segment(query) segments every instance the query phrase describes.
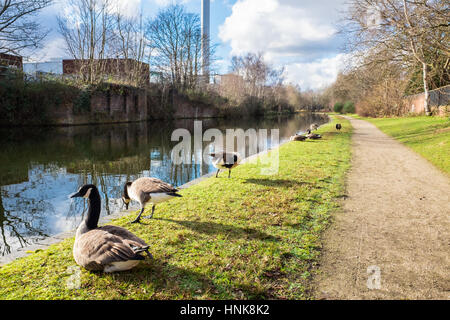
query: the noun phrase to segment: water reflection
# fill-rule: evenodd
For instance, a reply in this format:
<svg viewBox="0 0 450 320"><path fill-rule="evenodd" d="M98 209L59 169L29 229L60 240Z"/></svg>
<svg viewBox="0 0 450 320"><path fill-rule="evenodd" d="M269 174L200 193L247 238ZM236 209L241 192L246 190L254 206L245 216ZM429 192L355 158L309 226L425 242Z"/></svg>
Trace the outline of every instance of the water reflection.
<svg viewBox="0 0 450 320"><path fill-rule="evenodd" d="M83 200L71 201L68 196L76 191L82 184L93 183L97 185L102 197L102 214L108 215L121 209L121 194L124 183L142 176L153 176L178 186L215 170L211 165L196 162L195 155L202 155L202 150L195 150L192 140L192 164L175 165L171 161L170 152L177 143L169 140L174 129L185 128L193 135L194 127L194 119L172 121L160 121L126 124L48 128L4 129L0 130L0 141L2 148L0 155L0 255L4 255L55 234L75 229L81 220L87 208L87 203ZM327 121L328 117L314 114L287 117L277 117L269 119L244 119L226 120L210 119L202 121L203 131L212 128L218 128L225 134L226 128L259 129L280 128L280 143L286 140L297 131L305 131L312 122L323 123ZM204 142L202 148L209 143Z"/></svg>

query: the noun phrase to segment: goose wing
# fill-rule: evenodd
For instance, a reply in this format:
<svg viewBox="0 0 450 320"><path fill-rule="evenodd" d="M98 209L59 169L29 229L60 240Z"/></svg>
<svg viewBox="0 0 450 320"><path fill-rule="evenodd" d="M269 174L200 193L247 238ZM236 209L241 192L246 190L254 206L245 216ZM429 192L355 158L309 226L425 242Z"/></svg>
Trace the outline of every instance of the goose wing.
<svg viewBox="0 0 450 320"><path fill-rule="evenodd" d="M179 191L179 190L173 187L172 185L165 182L159 179L155 178L151 178L143 177L145 178L140 178L133 182L132 187L133 188L142 192L147 193L175 193Z"/></svg>
<svg viewBox="0 0 450 320"><path fill-rule="evenodd" d="M107 225L99 228L97 229L106 231L111 234L119 237L125 242L130 244L134 247L148 247L147 243L142 239L138 237L134 234L128 230L124 228L117 226Z"/></svg>
<svg viewBox="0 0 450 320"><path fill-rule="evenodd" d="M88 266L92 269L97 270L101 270L105 266L117 261L142 260L145 258L138 253L143 250L137 249L143 247L142 240L135 236L130 239L122 237L108 231L108 228L102 227L90 231L84 234L76 241L76 245L74 249L74 254L77 261L81 262L81 265ZM136 241L136 237L140 241Z"/></svg>

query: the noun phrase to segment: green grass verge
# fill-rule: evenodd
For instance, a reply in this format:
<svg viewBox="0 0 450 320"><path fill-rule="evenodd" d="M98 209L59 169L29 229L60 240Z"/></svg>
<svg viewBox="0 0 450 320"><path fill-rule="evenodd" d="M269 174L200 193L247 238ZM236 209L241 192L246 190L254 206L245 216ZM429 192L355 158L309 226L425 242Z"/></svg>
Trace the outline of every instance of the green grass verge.
<svg viewBox="0 0 450 320"><path fill-rule="evenodd" d="M289 142L279 149L279 172L275 175L261 175L261 167L255 164L244 164L233 170L231 179L226 178L226 171L217 178L206 179L197 185L182 191L183 198L175 199L157 206L154 219L144 220L142 225L127 224L136 213L115 220L113 224L124 226L148 242L155 259L142 262L134 270L113 274L95 273L81 269L81 288L69 289L66 284L72 275L68 268L75 265L72 255L73 237L47 249L17 260L0 268L0 299L306 299L310 298L311 281L321 249L321 233L329 222L330 213L338 207L337 199L344 194L344 175L350 164L350 145L351 127L345 119L339 119L344 124L342 132L336 132L333 122L318 129L323 135L323 140L300 142Z"/></svg>
<svg viewBox="0 0 450 320"><path fill-rule="evenodd" d="M450 118L438 117L417 116L415 117L383 118L358 118L366 120L374 124L382 131L403 143L428 160L437 167L446 173L450 175Z"/></svg>

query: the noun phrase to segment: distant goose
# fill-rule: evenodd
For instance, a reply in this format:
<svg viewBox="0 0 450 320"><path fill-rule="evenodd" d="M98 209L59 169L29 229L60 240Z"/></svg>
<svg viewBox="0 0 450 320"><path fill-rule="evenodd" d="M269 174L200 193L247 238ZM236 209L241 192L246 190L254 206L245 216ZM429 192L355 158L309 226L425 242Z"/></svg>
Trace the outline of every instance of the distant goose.
<svg viewBox="0 0 450 320"><path fill-rule="evenodd" d="M146 242L124 228L110 225L99 227L97 226L101 209L101 202L98 190L95 185L90 184L82 186L77 193L73 194L70 198L79 197L87 198L89 201L89 209L87 215L76 231L75 241L73 249L73 255L77 264L88 270L109 272L122 271L128 270L136 266L144 257L140 254L145 251L149 257L153 258L149 251L149 247Z"/></svg>
<svg viewBox="0 0 450 320"><path fill-rule="evenodd" d="M320 139L322 138L320 134L315 134L310 132L312 131L309 129L308 128L306 137L310 139Z"/></svg>
<svg viewBox="0 0 450 320"><path fill-rule="evenodd" d="M319 127L319 125L315 123L314 123L310 125L310 130L313 131L318 129Z"/></svg>
<svg viewBox="0 0 450 320"><path fill-rule="evenodd" d="M293 141L303 141L307 139L307 137L303 135L299 135L297 134L293 136L291 136L290 140Z"/></svg>
<svg viewBox="0 0 450 320"><path fill-rule="evenodd" d="M221 169L228 169L229 171L228 178L230 178L231 170L232 169L239 165L239 164L241 160L239 153L235 152L215 152L217 153L212 153L209 155L213 158L212 161L213 166L218 169L216 175L216 179Z"/></svg>
<svg viewBox="0 0 450 320"><path fill-rule="evenodd" d="M337 125L336 123L336 128L337 130L341 130L342 127L340 123L338 123Z"/></svg>
<svg viewBox="0 0 450 320"><path fill-rule="evenodd" d="M146 203L152 203L152 212L149 218L153 217L156 204L163 202L175 197L183 197L176 192L180 191L171 185L156 178L142 177L132 182L127 182L124 187L124 193L122 198L127 210L131 199L139 202L141 206L141 210L137 218L130 223L140 222L141 215L143 214Z"/></svg>

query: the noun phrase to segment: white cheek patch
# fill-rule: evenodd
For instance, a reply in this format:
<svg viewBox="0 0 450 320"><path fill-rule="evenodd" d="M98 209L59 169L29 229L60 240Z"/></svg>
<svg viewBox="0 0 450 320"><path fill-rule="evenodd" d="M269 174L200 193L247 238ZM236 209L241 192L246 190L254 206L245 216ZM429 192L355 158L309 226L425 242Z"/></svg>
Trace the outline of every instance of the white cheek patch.
<svg viewBox="0 0 450 320"><path fill-rule="evenodd" d="M85 195L84 194L83 198L88 198L89 197L92 190L92 188L89 188Z"/></svg>

